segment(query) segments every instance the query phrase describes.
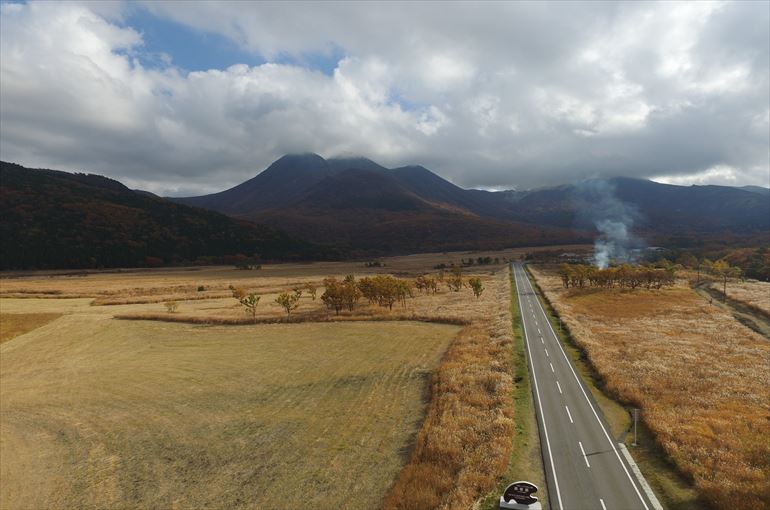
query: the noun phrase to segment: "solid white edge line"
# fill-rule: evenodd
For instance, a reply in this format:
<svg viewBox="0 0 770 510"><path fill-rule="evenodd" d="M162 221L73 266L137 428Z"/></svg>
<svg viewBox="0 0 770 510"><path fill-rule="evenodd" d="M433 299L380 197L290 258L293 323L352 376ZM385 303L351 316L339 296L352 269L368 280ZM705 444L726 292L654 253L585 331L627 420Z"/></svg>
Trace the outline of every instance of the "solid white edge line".
<svg viewBox="0 0 770 510"><path fill-rule="evenodd" d="M571 424L574 424L574 422L573 420L570 412L568 406L565 405L565 408L569 419Z"/></svg>
<svg viewBox="0 0 770 510"><path fill-rule="evenodd" d="M581 390L604 434L610 444L626 475L640 500L646 510L650 510L648 506L641 494L638 488L621 457L613 441L607 432L588 396L580 380L572 366L556 334L551 325L547 315L539 299L537 301L539 307L546 319L550 328L569 367ZM534 295L534 289L528 277L526 277L527 283Z"/></svg>
<svg viewBox="0 0 770 510"><path fill-rule="evenodd" d="M590 468L590 464L587 458L585 451L583 447L582 442L579 441L579 446L581 451L584 458L584 460L588 468Z"/></svg>
<svg viewBox="0 0 770 510"><path fill-rule="evenodd" d="M559 381L557 379L556 383L560 394L563 394Z"/></svg>
<svg viewBox="0 0 770 510"><path fill-rule="evenodd" d="M607 510L606 506L603 500L603 499L600 498L599 500L602 508L602 510Z"/></svg>
<svg viewBox="0 0 770 510"><path fill-rule="evenodd" d="M526 329L526 325L524 319L523 308L521 307L520 288L516 274L516 269L513 265L514 279L516 285L517 295L519 301L521 317L521 321L527 347L527 354L530 360L530 364L535 392L540 413L541 422L543 426L543 430L546 440L546 444L555 486L558 503L560 509L564 508L562 503L555 466L552 455L549 437L548 438L547 428L541 402L534 365L531 356L531 352Z"/></svg>
<svg viewBox="0 0 770 510"><path fill-rule="evenodd" d="M618 446L629 464L632 470L637 477L645 493L646 494L655 510L663 510L663 508L646 480L641 473L638 467L624 443L618 443Z"/></svg>

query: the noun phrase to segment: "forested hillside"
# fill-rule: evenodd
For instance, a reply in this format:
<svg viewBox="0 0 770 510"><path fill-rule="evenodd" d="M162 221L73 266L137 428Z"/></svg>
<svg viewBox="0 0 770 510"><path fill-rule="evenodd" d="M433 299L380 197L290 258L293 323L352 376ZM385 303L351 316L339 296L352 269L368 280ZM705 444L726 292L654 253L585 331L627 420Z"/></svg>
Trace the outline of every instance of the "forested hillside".
<svg viewBox="0 0 770 510"><path fill-rule="evenodd" d="M130 190L118 181L97 175L75 174L51 170L34 170L3 161L0 165L0 232L3 242L0 264L1 269L118 267L157 265L188 262L207 263L230 260L239 255L267 259L327 258L334 254L311 244L295 240L276 229L230 218L221 214L174 203Z"/></svg>

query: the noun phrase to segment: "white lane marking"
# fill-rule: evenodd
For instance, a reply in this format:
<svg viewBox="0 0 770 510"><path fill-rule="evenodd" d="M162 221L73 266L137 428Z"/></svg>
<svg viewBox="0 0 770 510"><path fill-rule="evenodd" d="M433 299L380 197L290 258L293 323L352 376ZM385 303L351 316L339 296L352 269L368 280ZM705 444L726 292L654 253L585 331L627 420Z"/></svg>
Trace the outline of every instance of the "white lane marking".
<svg viewBox="0 0 770 510"><path fill-rule="evenodd" d="M579 446L584 458L586 464L588 468L590 468L590 464L587 458L585 451L583 447L582 442L579 441Z"/></svg>
<svg viewBox="0 0 770 510"><path fill-rule="evenodd" d="M656 510L663 510L662 506L639 469L629 451L623 443L618 443L618 447L623 454L631 469L639 481L652 506Z"/></svg>
<svg viewBox="0 0 770 510"><path fill-rule="evenodd" d="M549 363L551 371L553 372L551 373L555 373L554 367L553 367L552 363Z"/></svg>
<svg viewBox="0 0 770 510"><path fill-rule="evenodd" d="M551 468L554 480L556 494L559 508L564 509L559 488L558 480L552 453L544 414L543 413L541 400L539 392L536 374L531 357L531 349L528 338L526 327L526 322L522 321L525 339L527 346L527 351L530 358L530 364L536 397L539 410L540 421L542 422L544 435L546 439L546 445ZM518 278L514 278L517 288L517 294L519 298L520 310L523 317L523 309L521 303L521 299L520 288L518 284Z"/></svg>
<svg viewBox="0 0 770 510"><path fill-rule="evenodd" d="M543 344L544 346L544 341L543 337L540 337L542 345Z"/></svg>
<svg viewBox="0 0 770 510"><path fill-rule="evenodd" d="M600 498L600 502L602 509L603 510L607 510L606 506L603 500L603 499Z"/></svg>
<svg viewBox="0 0 770 510"><path fill-rule="evenodd" d="M570 412L568 406L565 405L565 408L569 419L571 424L574 424L574 422L573 420Z"/></svg>
<svg viewBox="0 0 770 510"><path fill-rule="evenodd" d="M544 348L546 356L549 357L549 354L547 348Z"/></svg>
<svg viewBox="0 0 770 510"><path fill-rule="evenodd" d="M543 333L541 331L538 327L538 333L541 334Z"/></svg>
<svg viewBox="0 0 770 510"><path fill-rule="evenodd" d="M557 386L560 394L563 394L559 381L556 381Z"/></svg>
<svg viewBox="0 0 770 510"><path fill-rule="evenodd" d="M645 510L649 510L649 507L642 496L637 486L623 461L620 456L619 452L600 419L581 382L561 345L558 341L557 343L578 385L595 417L600 427L611 446L627 477L631 483ZM534 289L529 280L529 278L525 278L527 284L534 294ZM547 317L544 309L538 300L537 302L542 313ZM549 321L548 324L555 338L558 338Z"/></svg>

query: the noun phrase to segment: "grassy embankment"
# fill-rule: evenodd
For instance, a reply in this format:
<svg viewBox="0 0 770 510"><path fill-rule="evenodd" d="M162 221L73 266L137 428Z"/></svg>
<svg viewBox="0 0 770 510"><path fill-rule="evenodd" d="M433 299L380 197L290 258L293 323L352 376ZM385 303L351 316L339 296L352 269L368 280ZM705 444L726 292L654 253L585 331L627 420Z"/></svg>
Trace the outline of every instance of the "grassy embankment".
<svg viewBox="0 0 770 510"><path fill-rule="evenodd" d="M770 504L770 444L765 440L770 434L770 395L767 366L770 361L770 347L767 340L739 324L729 313L710 305L683 283L671 289L656 291L635 291L584 289L564 289L557 275L541 270L533 270L549 302L553 303L587 367L597 375L595 383L620 402L641 409L640 447L630 448L648 480L666 507L688 509L711 507L759 508ZM633 438L626 436L626 444Z"/></svg>

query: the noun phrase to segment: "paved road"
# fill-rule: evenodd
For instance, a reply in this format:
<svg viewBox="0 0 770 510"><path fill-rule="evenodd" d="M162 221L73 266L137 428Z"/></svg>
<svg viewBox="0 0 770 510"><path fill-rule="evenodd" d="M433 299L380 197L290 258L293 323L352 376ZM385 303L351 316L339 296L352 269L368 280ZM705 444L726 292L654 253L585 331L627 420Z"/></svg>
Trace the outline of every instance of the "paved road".
<svg viewBox="0 0 770 510"><path fill-rule="evenodd" d="M561 510L650 510L654 508L612 437L599 409L591 398L563 349L552 328L523 267L514 263L513 270L516 281L528 355L551 508Z"/></svg>

